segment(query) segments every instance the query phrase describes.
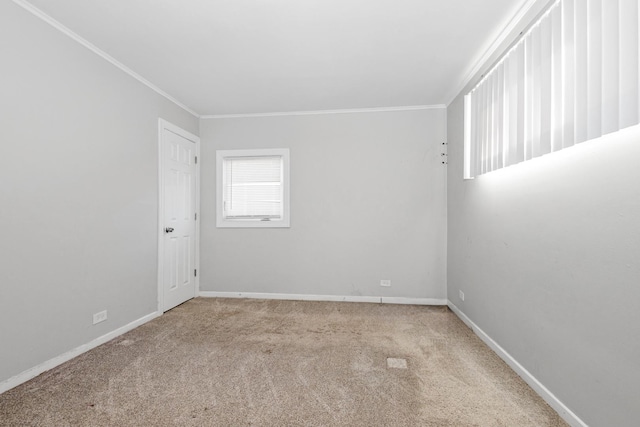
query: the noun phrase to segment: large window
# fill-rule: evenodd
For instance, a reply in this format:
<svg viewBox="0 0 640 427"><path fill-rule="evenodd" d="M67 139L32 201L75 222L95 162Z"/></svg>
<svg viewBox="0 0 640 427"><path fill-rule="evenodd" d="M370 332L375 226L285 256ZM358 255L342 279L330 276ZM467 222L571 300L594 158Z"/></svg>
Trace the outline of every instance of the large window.
<svg viewBox="0 0 640 427"><path fill-rule="evenodd" d="M217 150L217 227L289 227L289 149L271 149L267 150Z"/></svg>
<svg viewBox="0 0 640 427"><path fill-rule="evenodd" d="M470 178L577 144L640 123L639 24L638 0L558 0L521 38L465 98L465 178Z"/></svg>

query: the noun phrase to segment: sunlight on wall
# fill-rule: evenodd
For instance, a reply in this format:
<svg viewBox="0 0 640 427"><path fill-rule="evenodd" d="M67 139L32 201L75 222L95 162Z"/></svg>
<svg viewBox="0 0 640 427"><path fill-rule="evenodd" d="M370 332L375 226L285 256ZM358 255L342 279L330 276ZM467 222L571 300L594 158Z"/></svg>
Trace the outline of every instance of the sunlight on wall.
<svg viewBox="0 0 640 427"><path fill-rule="evenodd" d="M607 153L617 150L628 144L640 144L640 125L636 125L562 150L554 152L523 162L481 175L469 181L476 181L480 185L494 186L499 185L508 185L515 181L527 180L550 173L563 175L588 174L593 168L597 168L599 163L607 161Z"/></svg>

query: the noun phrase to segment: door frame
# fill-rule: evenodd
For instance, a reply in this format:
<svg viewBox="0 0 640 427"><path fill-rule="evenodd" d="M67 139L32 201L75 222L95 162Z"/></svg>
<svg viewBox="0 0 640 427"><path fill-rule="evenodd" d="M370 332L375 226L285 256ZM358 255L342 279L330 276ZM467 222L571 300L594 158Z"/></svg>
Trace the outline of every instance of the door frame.
<svg viewBox="0 0 640 427"><path fill-rule="evenodd" d="M164 242L164 194L163 187L165 175L164 170L165 163L164 136L164 130L169 131L195 143L195 151L197 159L195 185L196 199L195 244L195 268L197 272L194 283L195 288L194 293L196 298L200 292L200 222L201 218L200 211L200 138L171 123L159 117L158 122L158 218L157 229L158 249L157 264L158 262L157 290L158 294L157 303L157 314L162 315L164 311Z"/></svg>

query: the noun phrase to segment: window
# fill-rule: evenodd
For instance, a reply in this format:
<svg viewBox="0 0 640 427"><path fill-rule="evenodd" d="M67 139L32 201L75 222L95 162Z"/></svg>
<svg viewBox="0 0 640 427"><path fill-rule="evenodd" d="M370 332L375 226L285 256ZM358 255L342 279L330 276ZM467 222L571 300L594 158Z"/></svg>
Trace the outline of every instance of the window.
<svg viewBox="0 0 640 427"><path fill-rule="evenodd" d="M289 227L290 223L289 206L289 149L266 149L264 150L220 150L216 151L217 177L217 227Z"/></svg>
<svg viewBox="0 0 640 427"><path fill-rule="evenodd" d="M577 144L640 123L639 21L638 0L556 0L541 17L465 97L465 178L470 178Z"/></svg>

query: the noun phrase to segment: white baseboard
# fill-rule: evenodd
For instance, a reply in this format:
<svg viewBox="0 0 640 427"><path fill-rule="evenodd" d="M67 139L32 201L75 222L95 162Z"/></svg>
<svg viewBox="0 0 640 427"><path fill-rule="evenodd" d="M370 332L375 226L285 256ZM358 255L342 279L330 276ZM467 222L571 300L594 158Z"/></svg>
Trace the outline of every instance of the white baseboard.
<svg viewBox="0 0 640 427"><path fill-rule="evenodd" d="M589 427L563 403L504 349L472 321L457 307L449 300L448 306L464 323L508 365L539 395L572 427Z"/></svg>
<svg viewBox="0 0 640 427"><path fill-rule="evenodd" d="M443 306L447 305L447 299L421 298L416 298L394 297L381 297L381 303L386 304L414 305L424 305Z"/></svg>
<svg viewBox="0 0 640 427"><path fill-rule="evenodd" d="M132 322L124 326L99 337L89 342L27 370L0 383L0 394L13 388L29 380L70 360L133 329L161 315L159 312L154 312Z"/></svg>
<svg viewBox="0 0 640 427"><path fill-rule="evenodd" d="M293 294L269 293L228 292L201 291L198 296L209 298L240 298L263 299L288 300L311 301L344 302L356 302L377 303L396 304L419 305L447 305L447 299L415 298L389 297L355 296L319 295Z"/></svg>

